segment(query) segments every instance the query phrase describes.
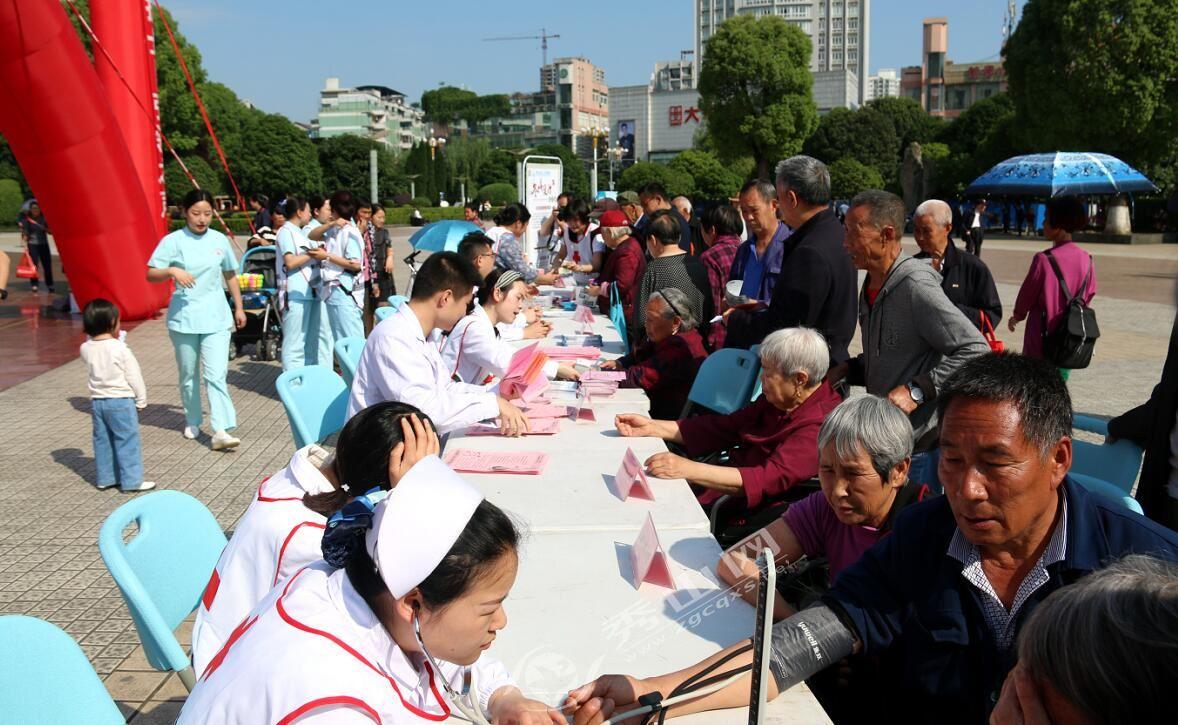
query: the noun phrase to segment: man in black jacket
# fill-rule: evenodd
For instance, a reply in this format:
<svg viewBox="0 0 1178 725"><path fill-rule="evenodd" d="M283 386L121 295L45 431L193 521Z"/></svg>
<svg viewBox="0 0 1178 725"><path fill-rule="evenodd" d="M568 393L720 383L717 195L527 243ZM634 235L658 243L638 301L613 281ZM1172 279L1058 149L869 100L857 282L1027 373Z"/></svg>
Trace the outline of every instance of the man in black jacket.
<svg viewBox="0 0 1178 725"><path fill-rule="evenodd" d="M849 360L848 348L857 324L856 273L842 245L843 228L830 207L830 176L825 164L811 157L799 155L782 161L777 167L776 186L781 217L794 231L785 241L780 273L767 309L749 311L732 309L724 315L728 329L725 347L747 348L762 341L769 333L781 328L803 326L820 330L830 347L832 366Z"/></svg>
<svg viewBox="0 0 1178 725"><path fill-rule="evenodd" d="M679 245L681 249L689 254L697 254L693 249L693 241L691 229L687 221L670 202L667 191L663 185L655 180L643 186L638 192L645 217L649 218L656 212L662 210L670 211L679 224L680 234Z"/></svg>
<svg viewBox="0 0 1178 725"><path fill-rule="evenodd" d="M1173 444L1175 433L1178 429L1178 317L1176 317L1169 342L1168 352L1160 380L1146 402L1108 421L1109 438L1131 440L1146 450L1136 496L1146 515L1156 521L1178 531L1178 497L1174 496L1175 487L1172 481L1178 482L1178 472L1173 461Z"/></svg>
<svg viewBox="0 0 1178 725"><path fill-rule="evenodd" d="M948 298L978 329L982 331L981 314L985 314L992 328L1000 323L1002 316L1002 307L991 272L979 257L961 252L948 236L952 227L952 210L946 202L934 198L923 202L916 209L913 217L914 237L921 251L915 258L928 260L942 276L942 288Z"/></svg>

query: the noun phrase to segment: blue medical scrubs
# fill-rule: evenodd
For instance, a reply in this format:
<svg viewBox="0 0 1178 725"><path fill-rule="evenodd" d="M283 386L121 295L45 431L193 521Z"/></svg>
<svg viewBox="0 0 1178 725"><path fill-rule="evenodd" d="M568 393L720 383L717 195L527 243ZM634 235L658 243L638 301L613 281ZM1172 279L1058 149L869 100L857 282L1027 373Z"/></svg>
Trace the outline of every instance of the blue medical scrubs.
<svg viewBox="0 0 1178 725"><path fill-rule="evenodd" d="M356 275L348 270L339 273L338 284L331 284L330 289L325 292L327 313L333 340L338 341L347 337L365 338L361 307L353 293L357 286ZM362 241L358 229L350 224L344 227L335 227L327 232L324 238L326 246L330 254L352 261L359 262L362 258Z"/></svg>
<svg viewBox="0 0 1178 725"><path fill-rule="evenodd" d="M282 271L286 281L285 305L283 316L282 364L284 370L317 364L330 367L332 363L331 349L332 341L324 303L316 288L319 276L318 264L312 261L300 267ZM278 232L276 244L278 251L277 265L284 265L285 254L300 255L311 245L298 226L288 220Z"/></svg>
<svg viewBox="0 0 1178 725"><path fill-rule="evenodd" d="M163 237L149 260L147 266L158 269L173 267L183 269L194 277L194 285L189 288L176 285L168 307L167 326L174 347L179 376L179 390L188 426L200 427L202 416L197 369L201 369L209 402L211 421L214 431L229 431L237 426L235 410L227 389L228 348L234 323L233 315L222 284L223 273L237 271L237 261L229 241L222 233L211 229L199 235L186 226Z"/></svg>

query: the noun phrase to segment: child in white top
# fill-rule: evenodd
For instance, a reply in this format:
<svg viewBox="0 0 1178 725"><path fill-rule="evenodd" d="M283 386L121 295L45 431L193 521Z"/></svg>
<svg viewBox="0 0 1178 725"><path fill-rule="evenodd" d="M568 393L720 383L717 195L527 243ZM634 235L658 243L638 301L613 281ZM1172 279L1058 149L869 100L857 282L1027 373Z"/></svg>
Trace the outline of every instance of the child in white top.
<svg viewBox="0 0 1178 725"><path fill-rule="evenodd" d="M81 345L80 354L88 369L88 387L92 398L93 442L97 472L96 488L103 489L118 485L123 492L151 490L156 483L144 481L137 410L146 407L146 390L137 360L129 348L120 338L120 322L118 308L108 300L98 298L88 303L83 312L84 331L91 338Z"/></svg>

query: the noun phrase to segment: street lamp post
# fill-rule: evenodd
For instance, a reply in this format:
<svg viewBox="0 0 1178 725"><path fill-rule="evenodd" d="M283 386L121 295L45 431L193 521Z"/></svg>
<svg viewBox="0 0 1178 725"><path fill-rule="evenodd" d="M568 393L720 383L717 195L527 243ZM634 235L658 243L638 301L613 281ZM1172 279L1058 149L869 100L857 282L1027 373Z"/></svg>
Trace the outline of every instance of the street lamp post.
<svg viewBox="0 0 1178 725"><path fill-rule="evenodd" d="M411 199L416 199L416 193L415 180L421 175L419 174L406 175L410 182L411 188L411 194L410 192Z"/></svg>
<svg viewBox="0 0 1178 725"><path fill-rule="evenodd" d="M428 142L430 149L431 157L431 161L435 160L437 151L444 148L446 141L446 137L437 137L431 136Z"/></svg>
<svg viewBox="0 0 1178 725"><path fill-rule="evenodd" d="M600 139L608 137L608 131L598 126L594 126L582 132L592 137L593 147L593 164L591 170L591 180L592 198L596 200L598 192L598 146Z"/></svg>

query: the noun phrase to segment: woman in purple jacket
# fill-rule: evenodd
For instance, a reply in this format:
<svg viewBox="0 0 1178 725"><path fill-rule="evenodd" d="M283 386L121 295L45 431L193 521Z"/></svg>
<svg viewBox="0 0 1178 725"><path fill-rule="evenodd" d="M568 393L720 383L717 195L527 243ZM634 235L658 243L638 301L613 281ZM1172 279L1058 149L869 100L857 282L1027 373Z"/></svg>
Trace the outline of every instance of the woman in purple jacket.
<svg viewBox="0 0 1178 725"><path fill-rule="evenodd" d="M1058 197L1048 201L1043 226L1043 235L1053 242L1052 248L1034 255L1029 271L1019 291L1013 313L1008 323L1009 331L1014 332L1018 323L1027 319L1022 354L1043 359L1043 336L1058 327L1067 307L1068 300L1064 299L1057 277L1051 265L1051 257L1055 260L1072 295L1083 287L1082 300L1087 306L1096 293L1097 283L1092 256L1072 241L1072 234L1087 225L1087 214L1083 204L1077 197ZM1061 375L1067 380L1069 371L1061 368Z"/></svg>

